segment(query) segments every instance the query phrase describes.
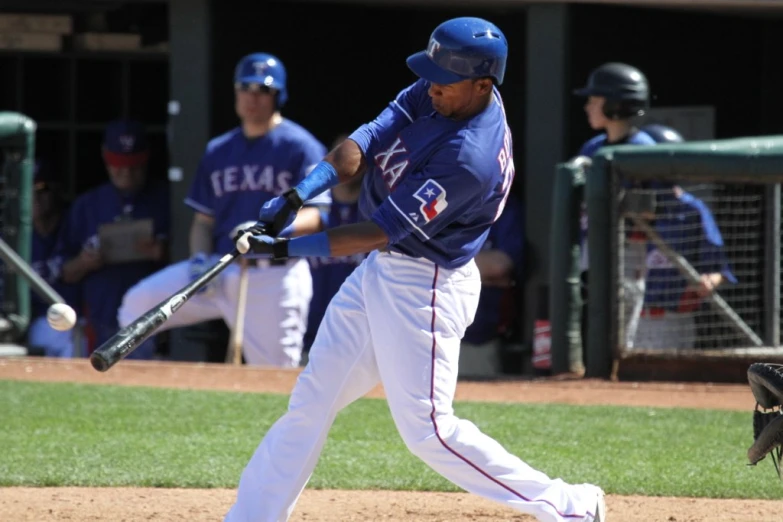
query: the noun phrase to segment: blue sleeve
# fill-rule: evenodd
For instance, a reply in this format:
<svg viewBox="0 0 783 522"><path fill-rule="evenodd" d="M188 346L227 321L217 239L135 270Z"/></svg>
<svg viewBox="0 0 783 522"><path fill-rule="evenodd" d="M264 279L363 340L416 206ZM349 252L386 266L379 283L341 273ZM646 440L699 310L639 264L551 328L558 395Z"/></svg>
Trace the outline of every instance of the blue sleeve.
<svg viewBox="0 0 783 522"><path fill-rule="evenodd" d="M314 139L302 142L302 160L300 164L300 168L296 178L296 184L306 177L313 169L326 155L328 151L324 145ZM319 194L304 202L304 205L322 206L331 204L331 198L330 191L327 190Z"/></svg>
<svg viewBox="0 0 783 522"><path fill-rule="evenodd" d="M719 272L731 283L736 284L738 280L731 270L723 245L723 238L711 210L704 202L688 192L683 192L679 201L698 210L701 221L702 242L700 260L703 266L702 273L707 274Z"/></svg>
<svg viewBox="0 0 783 522"><path fill-rule="evenodd" d="M211 174L209 149L207 150L201 160L185 200L186 204L198 212L211 216L214 214L216 197L210 178Z"/></svg>
<svg viewBox="0 0 783 522"><path fill-rule="evenodd" d="M720 272L729 281L734 284L738 282L730 267L723 248L724 244L720 230L708 206L701 200L686 191L680 196L680 202L698 211L701 223L702 240L699 254L700 270L701 274Z"/></svg>
<svg viewBox="0 0 783 522"><path fill-rule="evenodd" d="M578 156L584 156L592 158L600 147L604 144L605 138L605 134L601 134L592 138L583 144L579 151Z"/></svg>
<svg viewBox="0 0 783 522"><path fill-rule="evenodd" d="M422 241L427 241L450 224L469 213L482 199L476 196L485 192L476 176L465 167L454 161L450 151L444 151L431 159L423 170L413 172L407 175L370 218L388 235L390 244L395 244L413 232Z"/></svg>
<svg viewBox="0 0 783 522"><path fill-rule="evenodd" d="M381 114L371 122L363 125L352 133L349 138L357 143L365 157L372 156L372 145L395 136L405 127L423 115L432 111L431 101L428 94L429 84L423 80L419 80L400 92Z"/></svg>

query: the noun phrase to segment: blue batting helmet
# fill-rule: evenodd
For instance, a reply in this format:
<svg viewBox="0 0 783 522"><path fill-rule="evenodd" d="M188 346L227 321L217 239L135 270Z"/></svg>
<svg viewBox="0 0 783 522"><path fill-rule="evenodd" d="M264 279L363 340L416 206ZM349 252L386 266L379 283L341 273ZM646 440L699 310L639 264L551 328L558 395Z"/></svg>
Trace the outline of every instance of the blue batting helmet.
<svg viewBox="0 0 783 522"><path fill-rule="evenodd" d="M277 106L282 107L287 99L286 79L287 75L283 63L276 57L267 53L253 53L242 58L238 63L235 70L234 78L235 88L247 88L251 90L260 90L264 88L277 90Z"/></svg>
<svg viewBox="0 0 783 522"><path fill-rule="evenodd" d="M498 85L502 84L505 71L508 49L507 40L498 27L483 19L472 17L462 17L449 20L441 24L433 31L426 50L412 55L407 60L408 67L420 77L430 82L440 84L450 84L471 78L492 77Z"/></svg>
<svg viewBox="0 0 783 522"><path fill-rule="evenodd" d="M651 136L656 143L681 143L685 141L681 134L673 128L660 124L647 124L639 129Z"/></svg>

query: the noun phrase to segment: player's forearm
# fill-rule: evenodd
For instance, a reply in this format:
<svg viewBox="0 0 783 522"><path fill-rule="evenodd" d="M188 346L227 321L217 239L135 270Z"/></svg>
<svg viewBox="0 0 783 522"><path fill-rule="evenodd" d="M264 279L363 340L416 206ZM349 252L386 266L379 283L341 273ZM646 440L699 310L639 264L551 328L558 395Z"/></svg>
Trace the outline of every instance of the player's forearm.
<svg viewBox="0 0 783 522"><path fill-rule="evenodd" d="M350 139L346 139L326 156L326 161L333 165L338 175L339 183L343 183L360 174L364 171L366 165L363 154L358 144Z"/></svg>
<svg viewBox="0 0 783 522"><path fill-rule="evenodd" d="M370 252L388 245L388 238L386 234L378 225L371 221L366 221L332 228L324 232L328 237L331 256L338 257Z"/></svg>
<svg viewBox="0 0 783 522"><path fill-rule="evenodd" d="M213 249L213 233L214 221L209 217L197 213L192 223L189 236L189 244L191 256L200 252L207 253L212 253Z"/></svg>
<svg viewBox="0 0 783 522"><path fill-rule="evenodd" d="M369 252L387 245L388 239L385 232L372 221L358 223L336 227L319 233L298 237L278 243L276 247L270 251L275 257L340 257ZM268 251L267 245L261 245L262 251Z"/></svg>
<svg viewBox="0 0 783 522"><path fill-rule="evenodd" d="M322 230L323 228L320 210L316 207L305 207L298 212L294 221L290 228L290 232L286 235L290 237L294 237L313 234Z"/></svg>
<svg viewBox="0 0 783 522"><path fill-rule="evenodd" d="M79 257L77 256L63 263L62 270L62 281L69 284L77 283L83 279L89 272L89 269L83 265Z"/></svg>
<svg viewBox="0 0 783 522"><path fill-rule="evenodd" d="M364 162L361 150L357 144L348 138L326 156L323 160L317 164L307 176L295 186L293 190L299 197L299 206L304 202L347 180L360 173L364 167Z"/></svg>

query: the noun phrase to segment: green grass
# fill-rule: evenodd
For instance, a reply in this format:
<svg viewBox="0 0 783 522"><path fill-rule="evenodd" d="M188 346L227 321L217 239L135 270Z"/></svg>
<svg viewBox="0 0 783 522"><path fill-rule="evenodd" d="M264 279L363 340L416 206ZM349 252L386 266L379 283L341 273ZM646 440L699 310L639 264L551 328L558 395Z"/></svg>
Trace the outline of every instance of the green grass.
<svg viewBox="0 0 783 522"><path fill-rule="evenodd" d="M0 486L80 486L235 487L242 470L266 430L285 411L288 396L225 392L178 390L51 383L0 381ZM455 405L457 415L470 420L532 466L569 482L597 482L610 493L737 498L783 499L783 485L775 479L772 464L764 460L755 468L746 466L746 451L752 440L751 412L588 406L493 404L460 402ZM309 487L317 488L458 491L408 452L395 429L385 401L363 399L339 414Z"/></svg>

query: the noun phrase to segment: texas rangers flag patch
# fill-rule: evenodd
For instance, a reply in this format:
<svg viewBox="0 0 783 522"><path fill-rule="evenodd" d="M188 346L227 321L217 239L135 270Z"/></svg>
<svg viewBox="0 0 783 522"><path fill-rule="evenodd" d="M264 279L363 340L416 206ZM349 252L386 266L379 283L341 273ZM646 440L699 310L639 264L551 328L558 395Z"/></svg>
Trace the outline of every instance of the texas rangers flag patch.
<svg viewBox="0 0 783 522"><path fill-rule="evenodd" d="M446 192L444 188L435 181L430 179L425 182L414 194L415 198L422 202L420 210L426 222L429 222L446 209L448 205L446 198Z"/></svg>

